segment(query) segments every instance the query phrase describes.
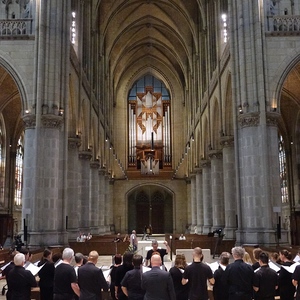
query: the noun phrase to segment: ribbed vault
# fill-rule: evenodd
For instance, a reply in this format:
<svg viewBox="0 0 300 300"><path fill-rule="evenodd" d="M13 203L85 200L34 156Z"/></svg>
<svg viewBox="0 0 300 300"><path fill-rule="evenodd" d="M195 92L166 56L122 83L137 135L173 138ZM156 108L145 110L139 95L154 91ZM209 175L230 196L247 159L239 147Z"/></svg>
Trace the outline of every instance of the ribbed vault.
<svg viewBox="0 0 300 300"><path fill-rule="evenodd" d="M182 87L187 86L187 79L189 71L192 67L192 60L193 54L198 52L198 32L202 27L202 23L200 13L200 9L197 1L116 1L102 0L99 6L99 25L102 38L102 53L108 59L109 67L109 74L114 83L114 89L118 86L120 81L129 68L135 73L141 66L153 66L161 70L168 69L175 74L176 84L181 83Z"/></svg>
<svg viewBox="0 0 300 300"><path fill-rule="evenodd" d="M115 143L120 136L125 137L129 134L125 131L128 126L127 113L127 95L135 81L148 74L153 76L162 81L170 92L171 100L171 106L172 134L177 136L172 143L174 165L178 162L182 155L185 143L184 134L187 130L186 113L184 106L189 90L192 90L195 65L195 61L199 55L200 40L206 26L203 17L203 9L198 0L188 1L184 0L156 1L144 1L138 0L120 1L101 0L97 8L98 14L98 26L101 39L101 56L104 60L105 72L104 76L107 80L107 91L104 95L109 95L114 102L113 118L114 146L119 158L126 164L126 153L127 149L125 143ZM120 171L116 168L116 175ZM183 170L181 176L185 175Z"/></svg>

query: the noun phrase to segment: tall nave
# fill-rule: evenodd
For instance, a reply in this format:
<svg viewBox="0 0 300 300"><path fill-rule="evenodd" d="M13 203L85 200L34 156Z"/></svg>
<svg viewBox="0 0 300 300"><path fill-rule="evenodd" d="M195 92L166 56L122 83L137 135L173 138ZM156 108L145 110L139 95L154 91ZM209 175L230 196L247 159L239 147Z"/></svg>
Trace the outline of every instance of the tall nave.
<svg viewBox="0 0 300 300"><path fill-rule="evenodd" d="M95 0L2 0L0 7L0 244L4 243L7 237L21 234L29 246L66 245L81 232L99 235L117 232L127 233L135 229L139 235L151 224L153 234L195 233L205 235L221 228L225 239L236 240L236 244L285 245L300 245L300 51L300 0Z"/></svg>

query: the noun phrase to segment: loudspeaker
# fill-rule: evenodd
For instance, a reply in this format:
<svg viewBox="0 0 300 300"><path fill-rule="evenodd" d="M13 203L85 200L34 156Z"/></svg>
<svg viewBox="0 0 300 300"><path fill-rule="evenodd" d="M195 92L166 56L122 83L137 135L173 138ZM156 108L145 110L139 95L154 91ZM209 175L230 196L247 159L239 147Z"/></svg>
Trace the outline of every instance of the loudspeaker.
<svg viewBox="0 0 300 300"><path fill-rule="evenodd" d="M24 229L24 236L23 240L27 242L27 230L26 219L23 219Z"/></svg>

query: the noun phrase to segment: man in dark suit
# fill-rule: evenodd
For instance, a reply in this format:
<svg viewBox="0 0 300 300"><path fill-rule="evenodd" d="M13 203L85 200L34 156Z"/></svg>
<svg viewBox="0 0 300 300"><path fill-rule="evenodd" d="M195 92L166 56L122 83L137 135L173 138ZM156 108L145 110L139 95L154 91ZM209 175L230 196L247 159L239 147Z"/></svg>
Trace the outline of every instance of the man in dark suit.
<svg viewBox="0 0 300 300"><path fill-rule="evenodd" d="M35 278L30 271L24 269L25 259L25 254L19 253L14 256L14 261L15 267L11 270L7 276L7 280L8 288L10 292L10 300L31 300L31 287L36 287L37 285Z"/></svg>
<svg viewBox="0 0 300 300"><path fill-rule="evenodd" d="M174 291L173 281L170 273L164 270L161 270L160 267L162 265L162 261L160 255L154 254L151 258L151 263L152 269L149 271L142 274L142 288L146 291L145 295L144 300L172 300L176 299L175 290Z"/></svg>
<svg viewBox="0 0 300 300"><path fill-rule="evenodd" d="M86 264L78 268L78 283L80 290L80 295L79 300L97 300L102 299L101 290L108 291L108 285L104 277L102 270L95 266L97 262L99 255L97 251L91 251L89 254L88 261Z"/></svg>
<svg viewBox="0 0 300 300"><path fill-rule="evenodd" d="M245 249L241 247L235 247L231 250L234 260L235 261L227 266L223 276L224 280L224 284L228 286L229 290L229 300L251 300L253 295L253 286L254 272L252 267L244 262L243 259L245 253Z"/></svg>

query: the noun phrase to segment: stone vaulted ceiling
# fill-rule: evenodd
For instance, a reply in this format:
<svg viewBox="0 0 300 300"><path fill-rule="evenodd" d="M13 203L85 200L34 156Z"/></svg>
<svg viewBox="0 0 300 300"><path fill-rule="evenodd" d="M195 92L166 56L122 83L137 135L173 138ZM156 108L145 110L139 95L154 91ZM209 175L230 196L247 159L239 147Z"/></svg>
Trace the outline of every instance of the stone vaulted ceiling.
<svg viewBox="0 0 300 300"><path fill-rule="evenodd" d="M20 118L21 109L21 105L20 96L17 86L14 81L12 77L4 68L0 67L0 111L4 115L6 135L11 136L19 133L22 128L23 124Z"/></svg>
<svg viewBox="0 0 300 300"><path fill-rule="evenodd" d="M193 55L198 53L199 41L199 33L203 25L203 21L201 17L201 7L197 0L161 0L145 0L119 1L102 0L98 8L99 16L99 26L102 38L102 53L107 60L108 71L110 78L114 83L114 88L117 88L122 80L126 77L141 76L141 73L152 72L153 75L163 74L167 75L160 77L170 80L168 74L172 74L172 84L180 85L183 89L187 84L187 78L192 67L192 59ZM126 78L127 81L131 78Z"/></svg>

